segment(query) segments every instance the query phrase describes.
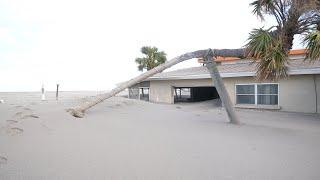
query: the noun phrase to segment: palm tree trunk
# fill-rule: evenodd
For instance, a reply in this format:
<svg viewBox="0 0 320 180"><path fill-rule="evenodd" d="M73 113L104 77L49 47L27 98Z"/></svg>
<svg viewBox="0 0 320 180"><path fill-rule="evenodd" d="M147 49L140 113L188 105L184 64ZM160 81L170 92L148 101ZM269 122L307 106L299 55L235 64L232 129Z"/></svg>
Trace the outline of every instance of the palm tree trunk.
<svg viewBox="0 0 320 180"><path fill-rule="evenodd" d="M230 123L236 124L240 124L240 122L235 112L233 105L231 101L228 93L225 87L219 72L215 61L213 61L213 53L211 52L210 51L206 57L204 57L204 62L211 76L213 83L216 88L224 107L225 107L227 113L230 121Z"/></svg>
<svg viewBox="0 0 320 180"><path fill-rule="evenodd" d="M72 115L75 117L79 117L80 118L84 116L84 112L88 109L119 93L127 88L132 86L156 74L161 72L170 67L186 60L203 57L207 54L208 50L199 50L197 51L191 52L181 55L154 68L126 82L119 85L119 86L107 93L98 95L92 100L78 106L78 107L73 108L66 110ZM217 50L218 49L214 50L214 56L225 56L240 57L244 57L245 55L245 50L243 49L225 49Z"/></svg>

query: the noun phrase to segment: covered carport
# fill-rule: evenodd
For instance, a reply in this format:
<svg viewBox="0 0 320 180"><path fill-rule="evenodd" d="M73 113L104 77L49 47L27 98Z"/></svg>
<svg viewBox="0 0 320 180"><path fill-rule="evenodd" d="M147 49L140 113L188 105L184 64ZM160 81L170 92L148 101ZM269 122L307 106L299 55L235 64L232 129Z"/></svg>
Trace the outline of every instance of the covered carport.
<svg viewBox="0 0 320 180"><path fill-rule="evenodd" d="M173 87L174 89L174 103L179 102L196 102L210 100L214 99L218 99L219 97L218 93L215 87L211 86L200 86L198 87Z"/></svg>

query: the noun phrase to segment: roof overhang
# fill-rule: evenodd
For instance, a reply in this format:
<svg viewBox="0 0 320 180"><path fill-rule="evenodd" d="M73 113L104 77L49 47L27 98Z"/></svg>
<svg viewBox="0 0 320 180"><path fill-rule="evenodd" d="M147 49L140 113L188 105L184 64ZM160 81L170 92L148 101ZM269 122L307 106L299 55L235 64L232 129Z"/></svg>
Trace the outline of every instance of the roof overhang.
<svg viewBox="0 0 320 180"><path fill-rule="evenodd" d="M206 79L211 78L209 73L205 73L207 74L197 74L178 76L172 76L164 77L154 76L147 79L146 81L153 80L177 80L196 79ZM305 68L307 69L303 69L289 70L288 73L290 75L299 75L316 74L320 74L320 68ZM251 77L255 76L255 72L238 72L234 73L220 73L220 74L222 78L239 77Z"/></svg>

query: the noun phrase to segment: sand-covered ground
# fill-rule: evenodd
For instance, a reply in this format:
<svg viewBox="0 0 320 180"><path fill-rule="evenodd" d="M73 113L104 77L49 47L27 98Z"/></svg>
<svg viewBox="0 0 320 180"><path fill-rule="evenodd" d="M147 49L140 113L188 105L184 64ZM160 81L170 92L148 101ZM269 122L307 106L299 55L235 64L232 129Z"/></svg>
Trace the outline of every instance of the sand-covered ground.
<svg viewBox="0 0 320 180"><path fill-rule="evenodd" d="M313 114L290 113L265 111L237 110L243 124L238 126L227 123L226 114L222 108L214 106L212 101L190 104L179 104L171 105L157 104L117 97L110 99L88 111L84 118L78 119L69 115L65 109L87 100L79 97L94 96L95 92L61 92L59 101L54 101L54 93L49 93L47 101L40 101L40 93L0 93L0 99L4 99L5 103L0 105L0 179L153 179L202 179L282 179L311 179L320 180L320 116Z"/></svg>

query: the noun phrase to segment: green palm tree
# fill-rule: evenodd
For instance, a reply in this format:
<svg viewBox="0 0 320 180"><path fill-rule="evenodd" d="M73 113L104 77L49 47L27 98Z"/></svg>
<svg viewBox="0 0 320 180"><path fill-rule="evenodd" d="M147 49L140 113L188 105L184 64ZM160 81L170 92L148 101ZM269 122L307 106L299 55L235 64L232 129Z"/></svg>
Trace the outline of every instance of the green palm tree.
<svg viewBox="0 0 320 180"><path fill-rule="evenodd" d="M261 80L267 80L265 79L275 80L287 76L288 55L293 43L294 35L299 34L305 36L303 43L306 45L307 50L306 59L313 60L319 59L320 55L320 0L255 0L249 5L253 6L253 13L263 20L264 20L265 16L271 16L275 18L277 25L267 29L262 28L253 30L250 34L246 48L247 56L257 60L257 78Z"/></svg>
<svg viewBox="0 0 320 180"><path fill-rule="evenodd" d="M144 69L149 70L153 69L153 68L158 66L158 65L162 64L167 61L166 55L163 51L159 52L158 53L158 48L154 47L145 46L141 48L141 53L145 55L145 57L140 58L136 58L135 60L138 65L138 69L139 71L143 71Z"/></svg>

